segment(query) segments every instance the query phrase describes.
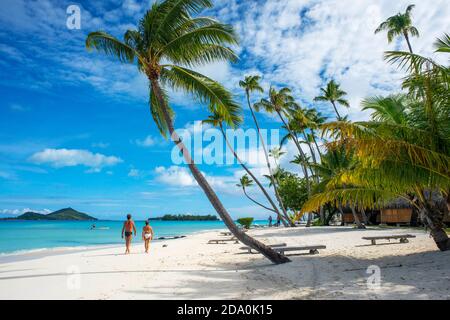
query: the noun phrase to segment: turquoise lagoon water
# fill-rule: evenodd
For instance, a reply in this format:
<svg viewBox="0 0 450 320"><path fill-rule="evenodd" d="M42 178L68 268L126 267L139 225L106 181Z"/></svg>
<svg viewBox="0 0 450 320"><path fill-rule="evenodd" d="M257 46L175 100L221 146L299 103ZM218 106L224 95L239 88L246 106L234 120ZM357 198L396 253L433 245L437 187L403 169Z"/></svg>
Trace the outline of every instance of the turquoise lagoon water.
<svg viewBox="0 0 450 320"><path fill-rule="evenodd" d="M121 234L123 222L119 221L97 221L93 222L87 221L20 221L9 220L5 221L0 221L0 254L22 251L51 248L117 244L122 243ZM161 237L185 235L191 234L195 232L225 228L223 221L152 221L151 224L155 232L155 237ZM136 221L139 240L144 225L144 221ZM96 226L96 230L90 229L94 222ZM267 223L264 221L255 221L259 224Z"/></svg>

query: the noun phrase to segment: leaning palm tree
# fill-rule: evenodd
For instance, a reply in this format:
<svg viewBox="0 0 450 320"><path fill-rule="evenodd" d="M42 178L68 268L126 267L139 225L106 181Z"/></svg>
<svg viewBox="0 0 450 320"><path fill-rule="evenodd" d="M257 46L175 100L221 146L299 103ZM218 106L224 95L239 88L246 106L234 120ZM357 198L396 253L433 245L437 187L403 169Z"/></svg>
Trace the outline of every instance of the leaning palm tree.
<svg viewBox="0 0 450 320"><path fill-rule="evenodd" d="M256 111L263 109L269 113L276 113L283 124L283 128L287 130L290 138L294 143L300 155L306 163L307 157L301 146L301 144L296 134L289 124L287 119L289 118L289 111L294 108L298 108L298 105L295 101L291 94L291 90L285 87L277 91L274 87L271 87L269 91L269 95L267 99L262 99L254 105ZM306 180L308 195L310 195L311 189L311 184L309 176L308 168L303 163L302 167L304 176Z"/></svg>
<svg viewBox="0 0 450 320"><path fill-rule="evenodd" d="M297 136L293 130L289 125L287 118L289 117L289 110L297 105L294 99L291 95L291 90L288 88L283 88L278 91L272 86L269 91L269 97L266 99L262 99L254 105L255 109L258 111L262 109L269 113L276 113L283 124L283 128L287 130L291 140L293 141L296 146L299 153L303 159L306 159L306 155L301 147L300 142ZM303 171L305 178L309 181L309 175L308 171L305 166ZM310 186L309 182L307 183L309 191L310 190Z"/></svg>
<svg viewBox="0 0 450 320"><path fill-rule="evenodd" d="M403 36L407 43L410 53L413 53L412 47L410 41L410 36L419 37L419 31L412 24L411 12L415 5L409 5L404 13L400 13L400 12L396 15L390 17L385 21L375 30L375 34L386 30L387 34L388 42L391 43L395 38L399 36Z"/></svg>
<svg viewBox="0 0 450 320"><path fill-rule="evenodd" d="M287 212L285 208L278 190L278 186L275 180L274 176L274 172L271 165L267 148L263 136L261 132L260 126L258 121L254 110L250 101L250 94L253 92L258 92L262 93L264 91L259 82L261 80L261 76L256 75L245 76L245 79L239 82L240 87L245 90L248 106L251 112L252 117L256 127L265 158L267 167L269 172L270 185L273 187L275 195L279 203L282 210L284 216L287 216Z"/></svg>
<svg viewBox="0 0 450 320"><path fill-rule="evenodd" d="M268 210L275 212L281 220L286 227L285 219L289 219L287 215L283 218L274 202L271 197L262 184L239 156L238 154L229 141L225 132L224 126L225 118L218 110L211 110L211 114L208 119L201 121L214 127L219 128L228 148L232 153L235 158L246 172L253 179L251 183L255 182L271 205L273 208ZM252 199L249 199L254 202L256 202ZM244 190L245 195L248 196ZM266 209L268 207L262 206Z"/></svg>
<svg viewBox="0 0 450 320"><path fill-rule="evenodd" d="M310 131L309 137L308 140L311 140L314 144L320 158L322 155L321 147L319 145L317 141L318 138L316 134L316 130L321 127L320 126L326 122L326 117L322 116L320 112L318 112L315 108L311 108L304 111L306 112L306 116L308 120L308 127Z"/></svg>
<svg viewBox="0 0 450 320"><path fill-rule="evenodd" d="M321 102L330 102L334 109L337 116L338 121L343 120L337 109L337 103L348 108L350 103L343 97L348 94L340 89L340 85L333 80L330 80L325 88L321 88L322 95L314 98L314 101Z"/></svg>
<svg viewBox="0 0 450 320"><path fill-rule="evenodd" d="M308 146L314 163L317 163L316 155L312 145L313 138L306 132L315 126L315 124L312 119L313 114L311 109L307 109L295 106L288 111L289 117L288 124L292 130L296 133L302 134L303 139L304 143Z"/></svg>
<svg viewBox="0 0 450 320"><path fill-rule="evenodd" d="M235 186L242 188L243 191L246 197L254 203L263 208L270 211L276 213L279 217L279 212L277 212L273 209L267 207L251 197L247 192L247 188L251 187L254 185L254 181L252 179L248 178L250 177L246 174L240 178L240 183Z"/></svg>
<svg viewBox="0 0 450 320"><path fill-rule="evenodd" d="M276 252L269 247L240 231L208 182L192 160L190 153L174 129L174 111L170 108L167 89L182 90L223 113L229 125L235 125L240 108L228 91L217 82L193 70L194 67L216 61L237 60L235 53L227 45L237 44L236 36L231 26L223 24L210 17L192 17L205 9L212 7L212 0L166 0L162 2L155 2L140 21L137 30L128 30L124 35L124 39L120 40L107 33L100 31L90 33L85 41L88 49L96 49L116 58L121 62L136 64L139 71L145 75L149 82L150 99L149 99L151 114L162 135L170 134L172 140L179 149L193 176L227 227L240 241L260 252L274 263L289 262L288 258Z"/></svg>

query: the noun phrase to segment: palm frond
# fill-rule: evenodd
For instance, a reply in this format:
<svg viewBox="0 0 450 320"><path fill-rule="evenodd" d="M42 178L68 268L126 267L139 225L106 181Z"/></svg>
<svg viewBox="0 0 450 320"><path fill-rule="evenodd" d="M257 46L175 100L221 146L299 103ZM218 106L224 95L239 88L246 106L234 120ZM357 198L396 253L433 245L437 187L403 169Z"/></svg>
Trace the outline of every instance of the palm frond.
<svg viewBox="0 0 450 320"><path fill-rule="evenodd" d="M237 57L231 49L224 46L224 44L228 44L232 45L237 43L237 39L232 27L224 24L217 23L209 25L195 28L192 31L186 32L175 38L161 48L156 54L156 56L166 56L175 63L191 65L197 63L204 63L228 59L236 62Z"/></svg>
<svg viewBox="0 0 450 320"><path fill-rule="evenodd" d="M448 76L448 68L442 66L433 60L419 55L408 52L398 51L387 51L384 55L385 60L392 64L397 64L400 69L404 69L411 74L416 68L419 70L424 70L426 65L430 65L435 68L441 71L444 75Z"/></svg>
<svg viewBox="0 0 450 320"><path fill-rule="evenodd" d="M317 211L319 207L329 202L334 203L338 200L342 203L357 207L376 209L385 205L393 199L399 196L399 195L390 191L360 187L355 187L353 188L337 189L325 191L311 196L303 206L301 212L308 212Z"/></svg>
<svg viewBox="0 0 450 320"><path fill-rule="evenodd" d="M158 24L158 27L154 30L154 34L159 38L167 39L167 34L173 34L174 31L188 21L191 20L191 15L199 13L205 9L212 7L212 0L167 0L160 4L161 19Z"/></svg>
<svg viewBox="0 0 450 320"><path fill-rule="evenodd" d="M118 58L121 62L132 63L134 62L135 58L139 56L133 47L123 42L116 38L111 35L101 31L89 33L86 39L86 49L91 50L94 48L99 51L101 51L108 55L110 55Z"/></svg>
<svg viewBox="0 0 450 320"><path fill-rule="evenodd" d="M442 39L438 38L434 44L435 50L436 48L436 52L449 53L450 53L450 35L446 33Z"/></svg>
<svg viewBox="0 0 450 320"><path fill-rule="evenodd" d="M153 90L153 88L150 88L150 97L149 101L150 111L153 119L157 126L159 131L164 138L167 138L168 129L168 125L165 120L163 112L162 107L159 102L156 95ZM168 96L166 92L162 89L163 98L166 102L166 106L169 106L169 102ZM169 107L169 112L172 118L174 115L173 110Z"/></svg>
<svg viewBox="0 0 450 320"><path fill-rule="evenodd" d="M233 127L239 126L242 121L241 112L241 108L235 101L232 95L221 85L217 82L199 73L183 67L172 65L166 65L161 74L161 79L165 84L170 86L176 90L182 90L187 93L191 94L201 102L206 103L212 108L220 113L224 117L224 121L229 125Z"/></svg>

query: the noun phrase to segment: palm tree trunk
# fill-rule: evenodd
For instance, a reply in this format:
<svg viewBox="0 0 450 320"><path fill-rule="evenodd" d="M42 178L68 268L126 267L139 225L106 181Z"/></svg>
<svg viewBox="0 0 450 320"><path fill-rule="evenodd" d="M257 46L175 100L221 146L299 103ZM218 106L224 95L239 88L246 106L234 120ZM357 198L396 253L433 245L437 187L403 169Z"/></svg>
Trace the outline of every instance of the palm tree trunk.
<svg viewBox="0 0 450 320"><path fill-rule="evenodd" d="M285 127L288 131L298 150L300 155L303 159L305 163L306 162L306 156L301 147L299 143L297 138L288 125L279 111L277 110L276 112L283 123ZM311 187L309 177L308 170L305 164L306 163L302 164L304 174L305 176L307 187L308 196L312 195L311 194ZM308 220L306 226L306 227L310 227L311 226L312 214L308 214Z"/></svg>
<svg viewBox="0 0 450 320"><path fill-rule="evenodd" d="M341 226L345 225L344 218L344 214L342 206L342 203L339 199L338 201L338 209L341 215Z"/></svg>
<svg viewBox="0 0 450 320"><path fill-rule="evenodd" d="M291 227L295 227L295 225L288 216L286 209L282 200L279 194L278 188L276 182L274 178L272 169L270 163L268 152L263 138L261 132L260 127L253 109L250 102L249 92L247 90L246 92L247 100L249 108L257 130L261 143L265 157L267 166L269 171L269 175L273 186L275 195L277 200L279 203L282 210L284 216L288 218L288 222Z"/></svg>
<svg viewBox="0 0 450 320"><path fill-rule="evenodd" d="M314 164L317 164L317 160L312 146L310 142L308 141L307 136L304 130L302 130L303 135L309 147L310 151L311 152ZM322 225L327 225L324 209L322 204L319 209L319 216L322 223ZM312 137L320 156L321 156L320 150L317 144L316 140L314 136L314 132L311 128L311 131ZM311 213L308 217L307 227L311 225L312 218L312 214ZM320 177L316 176L315 180L318 184L319 182L319 178ZM313 171L311 169L312 173L313 175Z"/></svg>
<svg viewBox="0 0 450 320"><path fill-rule="evenodd" d="M365 211L364 208L361 208L361 212L363 219L363 223L366 225L370 224L369 223L369 221Z"/></svg>
<svg viewBox="0 0 450 320"><path fill-rule="evenodd" d="M322 223L322 225L327 225L326 220L325 213L323 205L321 205L319 209L319 216Z"/></svg>
<svg viewBox="0 0 450 320"><path fill-rule="evenodd" d="M287 224L280 213L276 205L264 187L256 177L247 167L240 158L237 154L236 152L229 142L227 138L224 130L222 125L220 123L220 129L228 148L233 154L242 167L252 178L261 190L269 202L272 206L274 210L270 210L276 213L277 215L281 220L284 226L287 226ZM288 219L288 216L284 218Z"/></svg>
<svg viewBox="0 0 450 320"><path fill-rule="evenodd" d="M305 141L307 144L311 153L311 154L314 164L317 164L316 155L315 157L315 152L313 150L312 146L307 137L306 131L302 130L303 138L304 136Z"/></svg>
<svg viewBox="0 0 450 320"><path fill-rule="evenodd" d="M337 116L337 120L340 121L341 121L342 118L341 117L337 109L336 105L334 101L331 101L332 104L334 109Z"/></svg>
<svg viewBox="0 0 450 320"><path fill-rule="evenodd" d="M447 191L446 203L449 214L450 214L450 190Z"/></svg>
<svg viewBox="0 0 450 320"><path fill-rule="evenodd" d="M413 54L413 52L409 37L407 31L404 31L403 33L407 43L410 53Z"/></svg>
<svg viewBox="0 0 450 320"><path fill-rule="evenodd" d="M351 208L354 219L355 224L357 225L358 229L366 229L366 228L360 221L358 216L357 215L355 208L355 206L351 204L350 206Z"/></svg>
<svg viewBox="0 0 450 320"><path fill-rule="evenodd" d="M244 188L242 188L245 195L248 199L257 205L269 211L276 213L278 216L279 212L278 214L275 210L269 208L255 200L247 194L246 189Z"/></svg>
<svg viewBox="0 0 450 320"><path fill-rule="evenodd" d="M312 146L308 139L305 131L303 130L302 129L302 133L305 140L310 150L314 164L317 164L317 160ZM323 225L325 225L325 221L324 210L323 206L320 206L319 211L319 216L321 221ZM311 225L312 215L311 213L308 217L307 227ZM318 183L319 182L319 178L316 176L314 180Z"/></svg>
<svg viewBox="0 0 450 320"><path fill-rule="evenodd" d="M314 213L310 212L308 214L307 222L305 226L307 227L311 227L312 223L313 214Z"/></svg>
<svg viewBox="0 0 450 320"><path fill-rule="evenodd" d="M288 125L279 111L276 111L279 117L283 123L288 132L295 144L298 150L300 155L303 159L304 163L302 165L305 177L307 181L307 185L308 195L312 194L311 193L311 188L309 178L309 174L307 168L305 164L307 159L305 154L302 149L297 138Z"/></svg>
<svg viewBox="0 0 450 320"><path fill-rule="evenodd" d="M429 202L425 202L422 206L422 215L425 219L426 224L430 229L430 233L438 248L442 251L446 251L450 250L450 240L444 228L443 218L444 216L443 212L440 212L432 202L432 200Z"/></svg>
<svg viewBox="0 0 450 320"><path fill-rule="evenodd" d="M319 147L317 142L316 139L315 135L314 130L311 129L311 133L313 138L314 143L316 147L320 157L322 157L322 154Z"/></svg>
<svg viewBox="0 0 450 320"><path fill-rule="evenodd" d="M290 261L286 256L282 255L266 245L244 233L238 228L209 184L203 175L194 163L188 150L176 132L173 125L172 119L169 113L168 108L160 87L159 82L156 78L150 78L152 89L157 99L162 110L163 115L168 127L172 140L179 149L187 163L190 170L195 179L224 223L233 235L239 240L246 245L261 253L272 262L276 264L282 264Z"/></svg>

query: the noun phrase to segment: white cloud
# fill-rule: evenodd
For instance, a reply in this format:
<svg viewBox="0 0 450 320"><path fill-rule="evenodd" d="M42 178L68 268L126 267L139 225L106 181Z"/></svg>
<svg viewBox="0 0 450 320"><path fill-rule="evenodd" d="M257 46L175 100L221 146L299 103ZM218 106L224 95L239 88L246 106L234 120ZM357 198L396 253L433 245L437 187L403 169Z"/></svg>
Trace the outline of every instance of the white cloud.
<svg viewBox="0 0 450 320"><path fill-rule="evenodd" d="M155 169L156 176L156 180L166 185L180 187L189 187L197 185L195 180L190 173L186 167L172 166L167 168L160 166Z"/></svg>
<svg viewBox="0 0 450 320"><path fill-rule="evenodd" d="M161 166L156 168L154 172L156 176L155 177L155 181L165 184L165 185L177 188L189 188L194 187L198 185L196 181L190 172L188 168L184 167L176 166L165 167ZM202 173L211 186L218 191L234 194L238 188L235 186L238 181L234 175L228 176L216 176L205 174L203 171Z"/></svg>
<svg viewBox="0 0 450 320"><path fill-rule="evenodd" d="M53 212L52 211L48 209L38 209L25 208L21 209L2 209L0 210L0 214L7 215L11 215L15 216L20 215L26 212L33 212L37 213L46 214Z"/></svg>
<svg viewBox="0 0 450 320"><path fill-rule="evenodd" d="M123 160L114 156L108 156L98 153L93 153L87 150L69 149L46 149L32 155L30 159L33 163L42 164L46 163L56 168L67 167L82 165L90 168L87 172L99 172L104 167L113 166L119 163L123 162Z"/></svg>
<svg viewBox="0 0 450 320"><path fill-rule="evenodd" d="M136 169L132 168L132 170L131 168L128 174L128 177L139 177L140 175L140 171Z"/></svg>
<svg viewBox="0 0 450 320"><path fill-rule="evenodd" d="M157 139L149 135L145 139L141 140L136 140L135 142L138 146L145 147L149 147L153 146L157 144Z"/></svg>
<svg viewBox="0 0 450 320"><path fill-rule="evenodd" d="M92 147L97 148L105 149L105 148L109 147L110 144L109 143L99 142L95 142L97 143L92 143Z"/></svg>
<svg viewBox="0 0 450 320"><path fill-rule="evenodd" d="M394 1L382 0L378 1L368 0L351 1L347 0L270 0L259 2L223 0L218 2L220 18L234 24L241 40L241 46L245 49L241 55L242 64L230 73L243 73L242 68L251 70L258 69L264 76L264 87L270 83L289 86L294 89L295 96L304 103L309 104L328 80L333 78L342 84L342 88L347 92L352 107L348 110L342 109L343 114L349 113L351 119L366 119L369 113L361 113L359 104L361 99L369 95L388 94L394 90L399 90L403 74L383 61L383 51L397 49L406 50L405 42L401 39L391 45L387 45L386 34L375 35L374 31L379 24L388 17L406 9L409 0ZM413 49L420 54L437 57L433 53L432 42L450 28L450 5L444 0L418 2L413 12L414 23L421 33L421 37L412 39ZM326 104L318 104L314 106L333 116L330 106Z"/></svg>

